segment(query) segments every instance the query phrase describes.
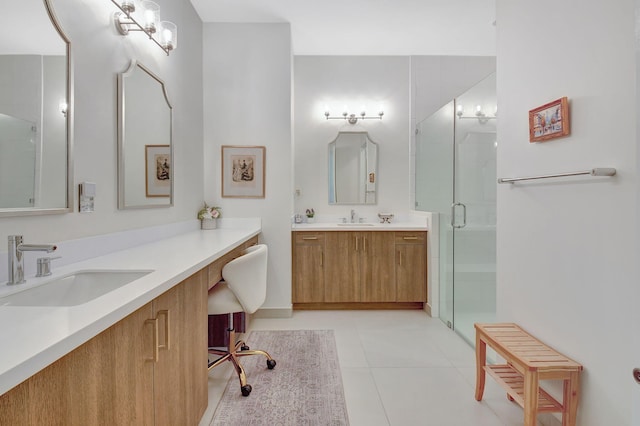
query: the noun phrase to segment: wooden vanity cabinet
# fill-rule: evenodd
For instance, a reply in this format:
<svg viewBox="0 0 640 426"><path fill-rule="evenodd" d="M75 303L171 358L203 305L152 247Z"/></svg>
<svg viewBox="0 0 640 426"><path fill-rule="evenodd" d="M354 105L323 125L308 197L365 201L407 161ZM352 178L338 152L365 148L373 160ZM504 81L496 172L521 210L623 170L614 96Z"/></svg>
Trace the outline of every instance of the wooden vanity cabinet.
<svg viewBox="0 0 640 426"><path fill-rule="evenodd" d="M292 263L293 271L293 278L292 299L294 303L319 303L324 301L324 287L325 275L324 262L325 232L296 232L293 239L294 262Z"/></svg>
<svg viewBox="0 0 640 426"><path fill-rule="evenodd" d="M207 294L206 270L201 270L44 369L0 397L0 425L32 425L45 423L52 425L96 425L101 424L126 425L197 425L208 405L206 340Z"/></svg>
<svg viewBox="0 0 640 426"><path fill-rule="evenodd" d="M395 270L394 257L394 232L384 231L378 232L362 232L358 233L360 238L358 246L358 253L360 258L361 302L397 302L396 289L394 281Z"/></svg>
<svg viewBox="0 0 640 426"><path fill-rule="evenodd" d="M396 265L395 267L396 299L399 302L426 301L427 279L426 232L395 232L395 243Z"/></svg>
<svg viewBox="0 0 640 426"><path fill-rule="evenodd" d="M353 231L299 232L295 231L292 236L293 270L293 301L295 309L318 309L329 308L338 309L420 307L426 300L426 232L362 231Z"/></svg>

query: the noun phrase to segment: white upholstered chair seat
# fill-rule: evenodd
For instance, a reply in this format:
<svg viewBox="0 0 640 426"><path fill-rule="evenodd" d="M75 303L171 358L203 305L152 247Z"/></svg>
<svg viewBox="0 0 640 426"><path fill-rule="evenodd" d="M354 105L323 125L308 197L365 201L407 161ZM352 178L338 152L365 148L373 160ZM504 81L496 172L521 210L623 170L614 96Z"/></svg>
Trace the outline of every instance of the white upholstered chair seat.
<svg viewBox="0 0 640 426"><path fill-rule="evenodd" d="M208 368L211 369L227 361L232 362L239 378L242 395L247 397L253 389L247 383L245 371L239 361L240 356L261 355L267 357L267 369L273 369L277 363L267 352L260 350L252 350L241 340L236 342L233 324L233 313L238 312L253 313L262 306L266 298L267 268L267 258L268 250L266 245L261 244L250 247L244 250L241 256L231 261L224 266L222 272L223 281L219 282L209 291L208 300L208 315L228 314L229 318L228 339L228 347L224 350L209 347L209 354L221 356L217 360L210 362Z"/></svg>
<svg viewBox="0 0 640 426"><path fill-rule="evenodd" d="M231 289L230 289L225 281L217 283L209 292L208 299L208 314L211 315L227 314L231 312L242 312L243 308Z"/></svg>

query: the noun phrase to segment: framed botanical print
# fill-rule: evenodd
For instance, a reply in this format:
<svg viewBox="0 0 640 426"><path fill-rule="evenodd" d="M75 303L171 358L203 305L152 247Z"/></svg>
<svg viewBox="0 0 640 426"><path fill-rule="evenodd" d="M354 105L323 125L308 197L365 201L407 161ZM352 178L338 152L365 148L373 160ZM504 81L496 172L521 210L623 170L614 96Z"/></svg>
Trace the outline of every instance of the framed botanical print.
<svg viewBox="0 0 640 426"><path fill-rule="evenodd" d="M266 148L263 146L240 146L222 145L222 197L239 198L265 198L265 160Z"/></svg>
<svg viewBox="0 0 640 426"><path fill-rule="evenodd" d="M170 145L145 145L146 197L169 197L171 189L171 164Z"/></svg>

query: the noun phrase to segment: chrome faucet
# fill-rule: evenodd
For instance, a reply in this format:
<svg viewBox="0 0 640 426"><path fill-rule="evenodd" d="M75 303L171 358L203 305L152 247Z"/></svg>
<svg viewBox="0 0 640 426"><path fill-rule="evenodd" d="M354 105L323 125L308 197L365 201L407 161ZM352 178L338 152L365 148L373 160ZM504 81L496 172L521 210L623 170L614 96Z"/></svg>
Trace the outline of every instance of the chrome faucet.
<svg viewBox="0 0 640 426"><path fill-rule="evenodd" d="M355 221L356 213L354 209L352 209L350 215L350 221L351 223L355 223Z"/></svg>
<svg viewBox="0 0 640 426"><path fill-rule="evenodd" d="M23 252L28 251L42 251L50 253L56 250L58 246L51 244L23 244L23 235L10 235L8 238L8 280L7 285L12 285L24 283L24 265Z"/></svg>

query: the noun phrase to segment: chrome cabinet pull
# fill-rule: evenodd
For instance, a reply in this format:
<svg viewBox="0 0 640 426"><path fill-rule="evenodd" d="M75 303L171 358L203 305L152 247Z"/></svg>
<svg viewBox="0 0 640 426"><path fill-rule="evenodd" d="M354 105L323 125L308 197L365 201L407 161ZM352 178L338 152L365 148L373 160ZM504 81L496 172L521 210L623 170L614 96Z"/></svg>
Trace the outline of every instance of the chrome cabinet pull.
<svg viewBox="0 0 640 426"><path fill-rule="evenodd" d="M406 236L402 238L405 240L416 240L419 238L416 236Z"/></svg>
<svg viewBox="0 0 640 426"><path fill-rule="evenodd" d="M319 238L316 236L303 236L302 240L316 240Z"/></svg>

